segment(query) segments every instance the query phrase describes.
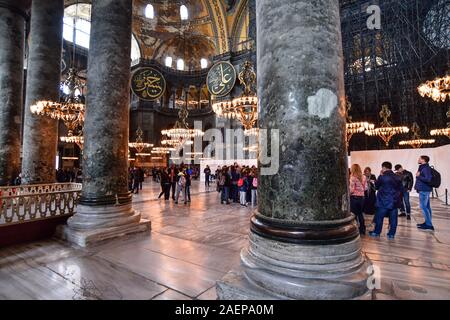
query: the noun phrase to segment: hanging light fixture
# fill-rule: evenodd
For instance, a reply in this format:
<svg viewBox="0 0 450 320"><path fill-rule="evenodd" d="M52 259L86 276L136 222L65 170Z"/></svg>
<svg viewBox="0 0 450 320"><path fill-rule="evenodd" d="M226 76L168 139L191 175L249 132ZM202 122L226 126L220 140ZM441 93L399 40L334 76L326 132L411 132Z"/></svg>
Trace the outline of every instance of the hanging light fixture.
<svg viewBox="0 0 450 320"><path fill-rule="evenodd" d="M450 106L446 114L449 121L447 123L447 127L445 128L435 129L430 131L430 135L435 136L447 136L449 139L450 137Z"/></svg>
<svg viewBox="0 0 450 320"><path fill-rule="evenodd" d="M176 122L173 128L166 130L161 130L161 134L167 136L173 140L187 140L204 135L204 132L198 129L190 129L186 121L188 115L188 111L186 105L181 107L181 108L178 114L179 118Z"/></svg>
<svg viewBox="0 0 450 320"><path fill-rule="evenodd" d="M413 139L409 140L405 140L398 142L400 143L398 144L402 146L409 145L414 148L419 148L426 144L432 144L436 141L433 139L421 139L420 136L420 129L417 123L415 121L412 126L411 130L413 133Z"/></svg>
<svg viewBox="0 0 450 320"><path fill-rule="evenodd" d="M245 61L238 76L240 83L245 87L241 96L232 100L223 100L215 101L212 105L213 111L220 117L239 120L242 124L245 130L250 130L254 127L258 119L258 99L253 88L256 83L256 74L250 61Z"/></svg>
<svg viewBox="0 0 450 320"><path fill-rule="evenodd" d="M85 104L85 99L83 95L84 83L78 75L78 71L75 67L76 51L76 24L78 16L78 4L77 2L73 26L73 52L72 61L65 80L60 84L63 92L58 102L46 100L41 100L36 102L30 106L31 113L36 115L48 117L53 119L62 120L68 131L68 137L61 137L61 141L65 142L77 140L82 146L81 138L74 138L77 137L82 137L82 128L84 124Z"/></svg>
<svg viewBox="0 0 450 320"><path fill-rule="evenodd" d="M375 126L374 124L367 122L352 122L352 118L349 114L351 110L351 104L347 97L346 101L347 101L346 105L347 113L346 134L346 138L347 148L349 147L349 143L351 139L354 134L361 133L367 130L373 130Z"/></svg>
<svg viewBox="0 0 450 320"><path fill-rule="evenodd" d="M144 143L142 138L143 132L141 128L139 126L136 131L136 141L134 142L129 142L129 147L132 148L136 149L137 153L142 153L142 152L144 149L153 147L153 144L148 143Z"/></svg>
<svg viewBox="0 0 450 320"><path fill-rule="evenodd" d="M370 136L377 136L381 138L385 142L386 146L389 146L389 143L393 136L400 134L409 133L409 128L404 126L398 126L396 127L392 126L388 119L391 115L391 111L389 109L387 105L383 105L381 110L379 114L383 120L381 123L381 127L367 130L364 133Z"/></svg>
<svg viewBox="0 0 450 320"><path fill-rule="evenodd" d="M446 75L446 76L434 79L435 80L427 81L422 84L417 88L419 93L423 97L427 97L437 102L445 102L448 97L450 101L450 75Z"/></svg>

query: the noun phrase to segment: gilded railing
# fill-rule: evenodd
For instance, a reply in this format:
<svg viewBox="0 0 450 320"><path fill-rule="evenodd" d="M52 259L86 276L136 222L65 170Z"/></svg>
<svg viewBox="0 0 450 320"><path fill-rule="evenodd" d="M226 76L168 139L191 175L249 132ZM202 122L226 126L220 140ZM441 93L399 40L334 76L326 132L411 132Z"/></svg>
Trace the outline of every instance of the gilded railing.
<svg viewBox="0 0 450 320"><path fill-rule="evenodd" d="M58 184L34 185L28 185L9 187L0 187L0 227L2 226L26 222L73 214L76 208L76 205L81 192L81 184L73 183L62 183Z"/></svg>

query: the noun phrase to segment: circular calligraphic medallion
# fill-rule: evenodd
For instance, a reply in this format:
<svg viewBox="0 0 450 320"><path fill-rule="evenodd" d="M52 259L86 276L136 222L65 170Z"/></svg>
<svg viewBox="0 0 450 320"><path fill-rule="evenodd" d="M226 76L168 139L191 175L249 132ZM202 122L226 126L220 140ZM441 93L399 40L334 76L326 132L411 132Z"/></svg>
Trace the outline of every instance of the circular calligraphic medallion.
<svg viewBox="0 0 450 320"><path fill-rule="evenodd" d="M133 73L131 81L131 88L134 94L141 99L146 100L155 100L159 98L164 94L166 87L166 82L164 76L157 70L153 68L149 67L140 68Z"/></svg>
<svg viewBox="0 0 450 320"><path fill-rule="evenodd" d="M207 87L210 94L219 97L226 95L232 90L235 84L237 76L236 75L236 71L233 65L228 62L223 61L219 62L212 66L208 73L207 78Z"/></svg>

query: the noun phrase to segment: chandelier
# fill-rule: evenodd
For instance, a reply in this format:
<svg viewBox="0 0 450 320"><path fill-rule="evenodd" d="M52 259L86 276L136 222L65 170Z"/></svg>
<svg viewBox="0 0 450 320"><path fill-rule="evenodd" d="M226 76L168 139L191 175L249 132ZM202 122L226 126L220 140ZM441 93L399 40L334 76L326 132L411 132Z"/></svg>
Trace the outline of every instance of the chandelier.
<svg viewBox="0 0 450 320"><path fill-rule="evenodd" d="M435 129L430 131L430 135L435 136L448 136L446 137L450 138L450 121L448 122L447 123L447 127L445 128ZM450 106L446 114L448 119L450 120Z"/></svg>
<svg viewBox="0 0 450 320"><path fill-rule="evenodd" d="M246 129L244 131L244 135L247 136L254 136L258 137L259 135L259 128L257 127L252 127L254 128Z"/></svg>
<svg viewBox="0 0 450 320"><path fill-rule="evenodd" d="M177 149L170 147L156 147L151 150L152 155L153 154L168 154L172 151L174 151Z"/></svg>
<svg viewBox="0 0 450 320"><path fill-rule="evenodd" d="M66 78L62 84L63 92L60 102L56 102L45 100L38 101L30 107L31 112L36 115L49 117L53 119L62 120L69 132L68 135L71 136L78 127L82 127L84 123L85 108L84 97L82 94L83 84L81 80L78 76L75 68L70 68Z"/></svg>
<svg viewBox="0 0 450 320"><path fill-rule="evenodd" d="M428 144L432 144L436 141L433 139L421 139L420 136L420 129L417 123L415 121L412 126L411 130L413 133L413 139L409 140L404 140L399 142L399 145L403 146L408 145L409 145L414 148L419 148L423 146L421 145Z"/></svg>
<svg viewBox="0 0 450 320"><path fill-rule="evenodd" d="M82 133L81 130L77 136L70 132L69 131L68 136L64 136L60 137L60 141L66 143L74 143L82 150L83 150L84 142L84 138Z"/></svg>
<svg viewBox="0 0 450 320"><path fill-rule="evenodd" d="M136 131L136 141L134 142L129 142L129 147L132 148L136 149L137 153L142 153L142 152L144 149L153 147L153 144L148 143L144 143L142 138L143 132L141 128L139 126Z"/></svg>
<svg viewBox="0 0 450 320"><path fill-rule="evenodd" d="M349 147L349 143L351 139L354 134L361 133L367 130L373 130L375 126L374 124L367 122L352 122L352 117L348 115L351 109L351 103L350 103L347 98L347 113L346 134L346 138L347 148Z"/></svg>
<svg viewBox="0 0 450 320"><path fill-rule="evenodd" d="M256 74L253 69L253 65L250 61L246 61L243 66L241 71L238 76L240 82L244 87L243 94L239 97L232 100L233 101L228 100L216 101L212 106L213 111L220 117L239 120L242 124L245 130L248 130L254 127L258 118L258 99L253 89L256 82Z"/></svg>
<svg viewBox="0 0 450 320"><path fill-rule="evenodd" d="M386 146L389 146L389 143L393 136L400 134L409 133L409 128L404 126L398 126L396 127L392 126L388 119L391 115L391 111L389 109L387 105L383 105L381 110L379 114L383 120L381 123L381 127L367 130L364 133L370 136L377 136L381 138L385 142Z"/></svg>
<svg viewBox="0 0 450 320"><path fill-rule="evenodd" d="M445 102L448 97L450 100L450 75L446 75L446 76L429 81L427 81L423 84L418 87L418 91L421 96L430 98L437 102Z"/></svg>
<svg viewBox="0 0 450 320"><path fill-rule="evenodd" d="M188 140L199 136L203 136L204 132L198 129L190 129L186 121L188 114L187 108L185 104L181 108L178 114L179 118L176 122L173 128L168 130L161 130L161 134L167 136L173 140Z"/></svg>

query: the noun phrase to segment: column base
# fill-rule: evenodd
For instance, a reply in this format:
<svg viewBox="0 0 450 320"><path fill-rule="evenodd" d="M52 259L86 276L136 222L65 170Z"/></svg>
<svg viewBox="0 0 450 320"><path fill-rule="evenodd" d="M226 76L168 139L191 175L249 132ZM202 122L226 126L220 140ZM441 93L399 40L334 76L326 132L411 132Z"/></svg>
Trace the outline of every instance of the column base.
<svg viewBox="0 0 450 320"><path fill-rule="evenodd" d="M58 227L56 232L56 236L71 243L84 247L98 243L106 240L123 236L134 233L143 232L147 232L151 230L151 224L150 220L142 219L141 214L133 209L131 204L119 205L97 206L78 206L77 211L68 221L66 225Z"/></svg>
<svg viewBox="0 0 450 320"><path fill-rule="evenodd" d="M369 276L368 269L369 265L362 255L360 249L360 239L358 238L346 243L331 245L305 245L280 242L265 238L251 232L248 247L243 249L241 253L241 267L228 273L222 280L217 282L216 288L219 299L270 300L277 299L320 300L371 299L371 292L368 287L367 280Z"/></svg>

